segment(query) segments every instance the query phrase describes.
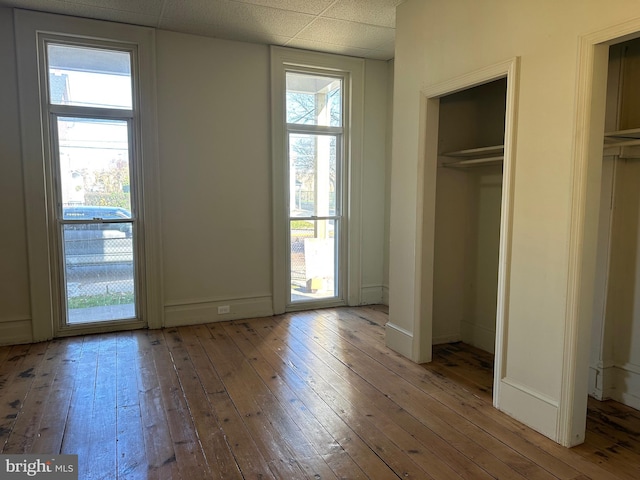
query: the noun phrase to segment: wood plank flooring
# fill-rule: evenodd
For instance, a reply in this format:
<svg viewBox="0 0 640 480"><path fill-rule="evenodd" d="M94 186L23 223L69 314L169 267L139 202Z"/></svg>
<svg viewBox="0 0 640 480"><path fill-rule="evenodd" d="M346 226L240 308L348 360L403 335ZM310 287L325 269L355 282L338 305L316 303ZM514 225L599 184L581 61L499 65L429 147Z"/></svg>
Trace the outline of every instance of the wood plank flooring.
<svg viewBox="0 0 640 480"><path fill-rule="evenodd" d="M320 310L265 318L160 330L146 330L60 339L38 344L0 348L0 453L78 453L81 479L373 479L616 479L640 479L640 416L637 411L612 402L589 402L587 443L571 450L561 447L491 407L492 355L462 344L437 346L433 363L420 367L384 347L385 306Z"/></svg>

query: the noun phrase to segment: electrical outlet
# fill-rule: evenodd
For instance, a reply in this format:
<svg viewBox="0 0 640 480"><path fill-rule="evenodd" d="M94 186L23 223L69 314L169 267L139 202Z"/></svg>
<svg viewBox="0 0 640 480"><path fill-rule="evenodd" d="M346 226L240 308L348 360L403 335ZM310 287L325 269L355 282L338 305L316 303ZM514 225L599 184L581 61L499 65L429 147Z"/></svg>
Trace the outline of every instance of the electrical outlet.
<svg viewBox="0 0 640 480"><path fill-rule="evenodd" d="M223 314L230 313L230 306L228 305L221 305L223 306L218 306L217 312L219 313L217 314Z"/></svg>

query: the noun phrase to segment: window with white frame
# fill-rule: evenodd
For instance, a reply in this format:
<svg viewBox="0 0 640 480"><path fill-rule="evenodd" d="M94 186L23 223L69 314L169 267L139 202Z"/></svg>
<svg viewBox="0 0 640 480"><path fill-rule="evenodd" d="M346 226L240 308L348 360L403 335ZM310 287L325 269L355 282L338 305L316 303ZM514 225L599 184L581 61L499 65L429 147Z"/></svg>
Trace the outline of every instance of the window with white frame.
<svg viewBox="0 0 640 480"><path fill-rule="evenodd" d="M359 59L272 47L272 95L274 198L274 309L276 313L288 310L358 303L360 278L358 241L360 225L359 184L360 176L363 61Z"/></svg>
<svg viewBox="0 0 640 480"><path fill-rule="evenodd" d="M30 262L32 309L34 340L46 339L56 335L137 327L142 325L161 326L160 284L157 280L158 249L156 243L149 240L159 231L155 207L158 193L155 102L154 33L152 29L42 13L16 10L15 15L25 188L27 195L27 231Z"/></svg>

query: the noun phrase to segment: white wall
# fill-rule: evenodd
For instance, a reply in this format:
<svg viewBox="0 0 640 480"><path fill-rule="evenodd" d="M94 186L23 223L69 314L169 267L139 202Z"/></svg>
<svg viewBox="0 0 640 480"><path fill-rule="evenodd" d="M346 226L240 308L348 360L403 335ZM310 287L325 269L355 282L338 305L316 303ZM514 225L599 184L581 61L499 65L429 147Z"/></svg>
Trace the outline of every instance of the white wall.
<svg viewBox="0 0 640 480"><path fill-rule="evenodd" d="M163 260L165 279L166 320L169 325L271 314L272 275L271 270L272 234L271 191L269 49L265 46L159 31L157 37L158 63L158 94L163 224ZM384 278L384 232L388 62L366 60L365 68L365 96L362 195L362 226L361 247L362 263L362 303L378 303L382 301ZM217 305L230 305L232 311L227 315L217 315Z"/></svg>
<svg viewBox="0 0 640 480"><path fill-rule="evenodd" d="M162 197L163 257L166 315L167 324L190 323L190 315L194 320L217 319L216 302L230 304L233 316L269 314L271 307L271 221L269 95L269 51L267 46L213 39L164 31L157 31L157 60L160 172Z"/></svg>
<svg viewBox="0 0 640 480"><path fill-rule="evenodd" d="M388 243L388 224L386 218L388 199L386 186L387 178L387 161L390 153L387 148L388 112L389 105L386 99L392 94L389 90L390 73L392 66L387 62L367 60L365 64L365 92L362 197L362 291L361 300L363 304L383 303L388 282L384 280L387 260L385 253Z"/></svg>
<svg viewBox="0 0 640 480"><path fill-rule="evenodd" d="M160 168L161 249L164 292L162 300L166 326L272 314L272 264L271 153L269 50L267 46L188 35L158 30L156 35L157 88ZM3 114L0 119L0 197L7 209L0 232L0 344L31 341L31 333L23 184L20 148L12 10L0 8L0 97ZM367 304L383 300L385 249L385 164L388 158L386 141L390 67L388 62L366 60L364 150L362 189L362 298ZM231 314L217 316L217 305L231 305Z"/></svg>
<svg viewBox="0 0 640 480"><path fill-rule="evenodd" d="M434 0L429 2L410 0L399 6L397 15L391 208L390 271L390 318L407 337L404 354L416 359L414 332L431 327L419 324L420 299L431 285L421 285L420 258L423 246L419 244L422 225L421 161L419 157L420 91L449 80L516 57L521 58L516 127L514 200L507 310L505 369L501 373L502 385L499 407L552 438L559 438L560 426L558 416L561 398L568 282L573 148L575 138L577 55L580 37L640 15L640 3L628 0L615 0L605 3L595 0L520 2L497 0L483 2Z"/></svg>
<svg viewBox="0 0 640 480"><path fill-rule="evenodd" d="M16 76L13 19L12 9L0 8L0 69L3 73L0 77L0 203L3 207L3 218L0 224L0 343L21 343L31 340L30 303L26 241L25 210L20 141L17 79Z"/></svg>
<svg viewBox="0 0 640 480"><path fill-rule="evenodd" d="M433 344L461 341L489 352L494 353L496 330L496 306L501 203L502 197L502 172L499 166L482 167L458 169L438 168L437 178L433 296Z"/></svg>
<svg viewBox="0 0 640 480"><path fill-rule="evenodd" d="M393 130L393 99L394 77L394 60L388 61L387 104L387 126L385 138L386 139L385 160L385 200L384 247L383 293L383 303L389 305L389 248L390 226L390 204L391 180L391 158Z"/></svg>

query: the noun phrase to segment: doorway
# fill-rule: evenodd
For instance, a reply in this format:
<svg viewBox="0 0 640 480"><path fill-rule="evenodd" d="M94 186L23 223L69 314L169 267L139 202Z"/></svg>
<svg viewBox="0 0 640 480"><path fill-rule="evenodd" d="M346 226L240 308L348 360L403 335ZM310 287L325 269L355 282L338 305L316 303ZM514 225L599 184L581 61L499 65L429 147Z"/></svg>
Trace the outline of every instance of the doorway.
<svg viewBox="0 0 640 480"><path fill-rule="evenodd" d="M420 333L414 339L414 359L419 362L430 362L434 344L464 341L494 355L493 404L499 408L501 383L505 376L503 356L507 316L514 167L515 137L515 119L518 79L518 58L510 60L435 86L423 93L425 102L421 123L424 127L424 160L423 200L421 313L416 330Z"/></svg>
<svg viewBox="0 0 640 480"><path fill-rule="evenodd" d="M493 354L495 350L498 267L502 194L502 165L503 161L506 96L506 77L448 95L440 98L438 137L439 164L437 170L434 256L433 309L433 344L461 341Z"/></svg>
<svg viewBox="0 0 640 480"><path fill-rule="evenodd" d="M598 400L612 399L636 409L640 409L640 315L637 307L640 290L638 279L640 252L640 128L640 98L637 94L637 79L640 74L640 38L609 46L602 164L600 206L598 224L598 240L596 254L595 287L589 377L589 394Z"/></svg>

